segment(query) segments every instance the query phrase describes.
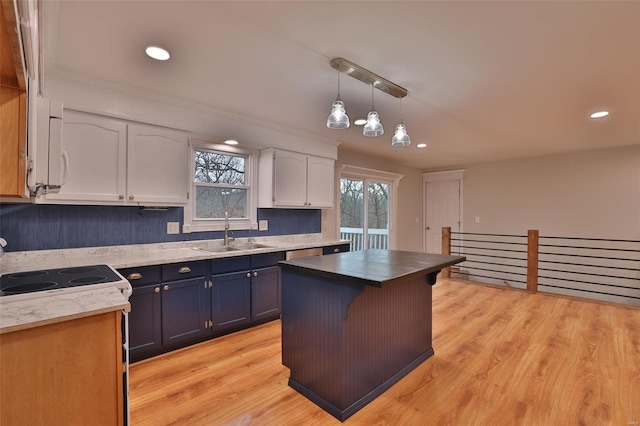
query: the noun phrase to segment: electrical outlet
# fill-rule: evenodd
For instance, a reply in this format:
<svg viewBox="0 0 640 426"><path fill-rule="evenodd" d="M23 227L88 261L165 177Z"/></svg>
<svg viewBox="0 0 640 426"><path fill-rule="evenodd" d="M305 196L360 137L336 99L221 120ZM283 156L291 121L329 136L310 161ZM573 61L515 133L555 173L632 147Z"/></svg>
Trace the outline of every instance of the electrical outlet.
<svg viewBox="0 0 640 426"><path fill-rule="evenodd" d="M268 229L268 220L260 220L259 223L259 230L262 231L267 231Z"/></svg>
<svg viewBox="0 0 640 426"><path fill-rule="evenodd" d="M258 223L251 223L251 230L258 230Z"/></svg>
<svg viewBox="0 0 640 426"><path fill-rule="evenodd" d="M179 222L167 222L167 234L179 234L180 232L180 228L179 230L180 224Z"/></svg>

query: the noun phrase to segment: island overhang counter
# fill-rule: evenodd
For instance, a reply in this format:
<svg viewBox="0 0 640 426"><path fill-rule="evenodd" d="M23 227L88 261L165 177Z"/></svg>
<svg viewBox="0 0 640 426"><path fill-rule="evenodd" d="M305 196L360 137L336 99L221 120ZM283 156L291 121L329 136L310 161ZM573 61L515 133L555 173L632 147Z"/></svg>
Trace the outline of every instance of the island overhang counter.
<svg viewBox="0 0 640 426"><path fill-rule="evenodd" d="M441 269L465 261L464 257L389 250L372 249L278 262L282 269L282 362L290 371L289 385L341 421L345 420L374 399L433 354L432 339L432 288Z"/></svg>

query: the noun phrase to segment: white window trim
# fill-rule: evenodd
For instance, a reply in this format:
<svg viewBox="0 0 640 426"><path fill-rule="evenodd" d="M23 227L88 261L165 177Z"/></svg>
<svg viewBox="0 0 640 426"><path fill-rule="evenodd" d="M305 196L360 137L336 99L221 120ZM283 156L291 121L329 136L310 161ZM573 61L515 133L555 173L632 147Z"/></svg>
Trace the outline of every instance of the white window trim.
<svg viewBox="0 0 640 426"><path fill-rule="evenodd" d="M398 192L399 182L405 176L399 174L343 164L336 167L336 172L337 180L335 188L337 188L336 193L336 213L337 235L340 236L340 179L344 178L372 180L389 184L392 189L391 193L389 219L389 249L394 250L397 246L397 234L396 230L398 201Z"/></svg>
<svg viewBox="0 0 640 426"><path fill-rule="evenodd" d="M258 183L258 151L254 150L197 140L192 139L191 144L189 158L189 192L190 196L187 204L184 208L183 225L183 233L215 231L220 231L224 230L224 218L208 219L193 219L193 210L194 196L193 192L195 173L194 160L195 150L202 149L207 150L211 150L247 156L246 169L250 188L247 206L249 217L244 219L234 218L229 218L229 230L240 230L257 229Z"/></svg>

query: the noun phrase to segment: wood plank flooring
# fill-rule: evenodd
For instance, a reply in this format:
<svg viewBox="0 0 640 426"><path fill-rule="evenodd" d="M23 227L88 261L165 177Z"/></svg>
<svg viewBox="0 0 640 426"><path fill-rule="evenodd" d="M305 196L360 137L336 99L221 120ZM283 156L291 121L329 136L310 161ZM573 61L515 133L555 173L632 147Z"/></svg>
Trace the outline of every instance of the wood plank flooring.
<svg viewBox="0 0 640 426"><path fill-rule="evenodd" d="M562 297L480 285L462 281L440 279L434 288L433 325L435 354L386 392L346 421L344 425L611 425L628 426L640 421L640 309L603 304ZM280 363L280 321L267 324L134 364L130 368L131 425L340 425L339 421L287 386L288 369Z"/></svg>

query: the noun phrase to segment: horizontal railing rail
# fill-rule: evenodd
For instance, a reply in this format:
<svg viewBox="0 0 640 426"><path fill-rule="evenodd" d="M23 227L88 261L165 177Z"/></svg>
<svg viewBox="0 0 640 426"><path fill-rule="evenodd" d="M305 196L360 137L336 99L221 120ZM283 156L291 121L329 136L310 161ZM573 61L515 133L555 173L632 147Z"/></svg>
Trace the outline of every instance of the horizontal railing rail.
<svg viewBox="0 0 640 426"><path fill-rule="evenodd" d="M525 288L530 291L540 291L596 299L640 306L640 240L569 237L555 236L540 236L538 230L531 230L525 235L451 232L451 228L442 228L442 253L463 255L468 259L455 267L443 270L444 276L453 276L486 283Z"/></svg>
<svg viewBox="0 0 640 426"><path fill-rule="evenodd" d="M365 250L370 248L377 249L389 249L389 233L388 229L368 229L366 243L365 241L363 228L356 228L340 227L340 238L344 240L351 240L350 249L352 251Z"/></svg>

